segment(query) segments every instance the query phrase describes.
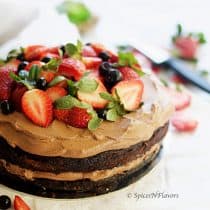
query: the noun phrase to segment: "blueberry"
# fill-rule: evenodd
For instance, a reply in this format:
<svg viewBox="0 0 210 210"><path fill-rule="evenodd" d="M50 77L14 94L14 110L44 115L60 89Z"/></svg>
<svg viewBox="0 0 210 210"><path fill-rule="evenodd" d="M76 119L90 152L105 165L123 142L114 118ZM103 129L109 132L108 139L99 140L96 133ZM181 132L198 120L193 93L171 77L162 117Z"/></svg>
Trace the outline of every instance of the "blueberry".
<svg viewBox="0 0 210 210"><path fill-rule="evenodd" d="M8 196L4 195L0 196L0 209L5 210L11 207L11 200Z"/></svg>
<svg viewBox="0 0 210 210"><path fill-rule="evenodd" d="M24 70L20 70L18 73L19 77L22 79L26 79L28 77L29 73L28 71Z"/></svg>
<svg viewBox="0 0 210 210"><path fill-rule="evenodd" d="M97 110L98 117L102 119L105 119L106 121L106 116L107 110L103 109L98 109L100 110Z"/></svg>
<svg viewBox="0 0 210 210"><path fill-rule="evenodd" d="M51 59L51 57L47 56L43 58L42 59L41 61L45 63L48 63Z"/></svg>
<svg viewBox="0 0 210 210"><path fill-rule="evenodd" d="M19 53L21 54L17 55L17 59L21 61L24 61L25 59L24 53Z"/></svg>
<svg viewBox="0 0 210 210"><path fill-rule="evenodd" d="M3 100L5 101L2 101L0 105L2 113L6 115L10 114L10 113L14 112L15 109L13 104L9 101L7 100Z"/></svg>
<svg viewBox="0 0 210 210"><path fill-rule="evenodd" d="M25 67L30 63L26 61L22 61L18 66L18 72L21 70L25 69Z"/></svg>
<svg viewBox="0 0 210 210"><path fill-rule="evenodd" d="M105 85L109 88L113 87L113 86L122 80L122 76L121 72L117 69L112 68L112 69L109 70L108 74L104 77Z"/></svg>
<svg viewBox="0 0 210 210"><path fill-rule="evenodd" d="M105 77L108 73L109 71L112 67L110 63L108 62L103 62L99 67L99 71L100 75Z"/></svg>
<svg viewBox="0 0 210 210"><path fill-rule="evenodd" d="M109 54L106 52L100 52L98 55L98 57L102 59L104 61L108 61L110 58Z"/></svg>
<svg viewBox="0 0 210 210"><path fill-rule="evenodd" d="M40 77L37 81L36 83L36 87L39 89L44 90L47 88L47 82L45 78L44 77Z"/></svg>
<svg viewBox="0 0 210 210"><path fill-rule="evenodd" d="M65 53L65 46L63 45L59 47L61 48L60 49L63 53L64 55Z"/></svg>

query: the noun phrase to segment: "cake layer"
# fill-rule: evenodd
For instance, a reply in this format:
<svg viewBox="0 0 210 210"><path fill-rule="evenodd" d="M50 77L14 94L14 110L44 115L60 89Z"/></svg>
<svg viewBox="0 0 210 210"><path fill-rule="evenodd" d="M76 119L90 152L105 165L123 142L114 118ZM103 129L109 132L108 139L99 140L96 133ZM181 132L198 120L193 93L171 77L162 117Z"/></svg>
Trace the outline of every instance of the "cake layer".
<svg viewBox="0 0 210 210"><path fill-rule="evenodd" d="M125 115L116 122L103 121L100 127L93 131L86 129L79 129L66 125L62 122L55 120L53 122L48 128L43 128L35 125L22 114L16 112L9 115L4 115L0 113L0 135L13 147L17 147L29 153L42 156L51 157L83 158L90 157L106 151L124 149L142 142L146 141L151 138L155 130L164 125L168 121L170 116L173 111L173 107L168 96L165 91L157 81L150 76L147 75L141 78L144 83L143 106L136 111Z"/></svg>
<svg viewBox="0 0 210 210"><path fill-rule="evenodd" d="M154 167L154 165L158 162L159 158L159 152L153 154L150 158L146 160L136 167L123 173L115 175L111 177L98 181L92 181L88 179L81 180L75 181L59 181L47 179L38 179L30 180L22 179L18 176L10 173L0 164L0 182L8 186L27 193L46 197L63 198L78 198L98 195L114 191L126 186L136 181L137 180Z"/></svg>
<svg viewBox="0 0 210 210"><path fill-rule="evenodd" d="M19 148L14 148L7 144L6 140L0 137L0 159L6 160L6 162L34 171L38 171L55 173L70 172L68 171L75 172L89 172L99 170L103 170L110 169L124 165L129 162L143 156L146 152L150 150L152 146L161 141L165 135L168 129L168 122L162 127L155 131L151 138L144 142L141 142L128 148L119 150L113 150L104 152L97 155L85 158L71 158L55 157L51 157L39 156L27 153Z"/></svg>

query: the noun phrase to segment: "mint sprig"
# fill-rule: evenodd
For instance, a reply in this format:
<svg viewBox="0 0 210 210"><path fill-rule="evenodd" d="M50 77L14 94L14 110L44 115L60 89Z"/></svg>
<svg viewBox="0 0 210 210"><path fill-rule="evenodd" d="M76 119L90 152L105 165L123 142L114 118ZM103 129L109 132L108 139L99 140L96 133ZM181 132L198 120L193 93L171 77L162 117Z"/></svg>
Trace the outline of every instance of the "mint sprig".
<svg viewBox="0 0 210 210"><path fill-rule="evenodd" d="M56 71L61 62L61 59L56 58L52 58L51 60L50 58L50 61L44 65L42 67L43 70L47 70Z"/></svg>
<svg viewBox="0 0 210 210"><path fill-rule="evenodd" d="M17 56L23 53L24 53L24 48L20 47L19 49L14 49L12 50L8 53L6 61L8 62L9 61L12 59L17 58Z"/></svg>
<svg viewBox="0 0 210 210"><path fill-rule="evenodd" d="M77 59L81 59L82 55L82 46L83 46L81 41L78 40L76 45L72 43L67 43L65 46L65 51L69 57L71 57Z"/></svg>

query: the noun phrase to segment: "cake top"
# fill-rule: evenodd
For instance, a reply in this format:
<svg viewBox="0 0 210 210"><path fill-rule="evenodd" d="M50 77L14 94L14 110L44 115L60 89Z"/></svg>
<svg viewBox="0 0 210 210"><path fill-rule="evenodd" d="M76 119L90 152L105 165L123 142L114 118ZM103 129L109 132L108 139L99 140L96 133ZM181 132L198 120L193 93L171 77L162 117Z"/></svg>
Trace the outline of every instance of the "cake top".
<svg viewBox="0 0 210 210"><path fill-rule="evenodd" d="M135 112L140 109L143 103L142 98L144 90L144 84L142 81L143 72L140 65L134 55L130 52L122 51L117 54L105 48L103 45L94 43L84 45L79 41L75 44L69 43L63 46L53 47L48 47L41 45L34 45L10 51L6 60L2 62L0 69L0 90L1 112L6 115L16 111L21 113L35 125L42 127L49 127L55 119L73 127L94 130L98 128L103 121L109 121L113 122L118 120L129 113Z"/></svg>

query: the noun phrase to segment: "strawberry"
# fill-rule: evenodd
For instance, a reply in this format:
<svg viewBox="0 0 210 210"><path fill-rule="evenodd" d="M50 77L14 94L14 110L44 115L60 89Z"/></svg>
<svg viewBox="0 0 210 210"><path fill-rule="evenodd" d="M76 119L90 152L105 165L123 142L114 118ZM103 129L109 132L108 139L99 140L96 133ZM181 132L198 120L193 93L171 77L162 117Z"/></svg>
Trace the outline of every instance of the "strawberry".
<svg viewBox="0 0 210 210"><path fill-rule="evenodd" d="M44 77L46 79L47 83L51 82L55 77L55 73L51 71L41 71L40 76L40 77Z"/></svg>
<svg viewBox="0 0 210 210"><path fill-rule="evenodd" d="M87 110L82 108L74 107L71 109L54 109L54 114L55 118L68 124L74 127L81 128L87 128L88 126L88 122L89 122L91 118L90 114L88 114Z"/></svg>
<svg viewBox="0 0 210 210"><path fill-rule="evenodd" d="M60 58L59 55L53 53L47 52L45 52L41 54L40 59L41 60L46 57L58 59Z"/></svg>
<svg viewBox="0 0 210 210"><path fill-rule="evenodd" d="M87 103L91 105L95 108L104 108L106 106L107 102L107 101L101 98L99 94L103 92L107 92L106 88L105 87L101 81L96 79L98 83L98 87L97 88L94 92L88 93L80 91L78 91L77 95L80 100Z"/></svg>
<svg viewBox="0 0 210 210"><path fill-rule="evenodd" d="M101 58L95 57L83 57L82 60L86 67L86 69L91 70L91 69L93 70L97 70L102 62Z"/></svg>
<svg viewBox="0 0 210 210"><path fill-rule="evenodd" d="M186 84L187 82L185 79L178 75L177 74L173 74L172 78L171 78L174 83L182 84Z"/></svg>
<svg viewBox="0 0 210 210"><path fill-rule="evenodd" d="M65 80L64 80L60 82L55 85L57 87L61 87L65 89L68 87L67 81Z"/></svg>
<svg viewBox="0 0 210 210"><path fill-rule="evenodd" d="M62 97L67 95L68 93L64 88L60 87L53 86L55 87L48 88L46 91L46 92L52 101L53 102L58 99Z"/></svg>
<svg viewBox="0 0 210 210"><path fill-rule="evenodd" d="M87 57L97 57L97 54L94 49L90 46L87 46L87 45L83 47L82 52L82 56Z"/></svg>
<svg viewBox="0 0 210 210"><path fill-rule="evenodd" d="M196 55L198 47L198 40L192 37L185 37L179 36L181 37L177 37L175 41L175 45L178 50L180 57L184 58L185 59L192 59L196 57Z"/></svg>
<svg viewBox="0 0 210 210"><path fill-rule="evenodd" d="M22 98L22 109L25 115L34 123L38 125L43 127L47 127L51 122L53 117L53 109L52 102L50 98L47 93L41 90L37 89L33 89L26 92L24 94Z"/></svg>
<svg viewBox="0 0 210 210"><path fill-rule="evenodd" d="M184 115L180 113L177 113L172 117L171 122L172 124L178 131L183 132L189 132L193 131L197 128L198 124L198 121L193 119L188 116Z"/></svg>
<svg viewBox="0 0 210 210"><path fill-rule="evenodd" d="M25 68L25 70L29 71L30 69L33 65L37 65L37 66L41 67L44 63L40 61L33 61L29 63Z"/></svg>
<svg viewBox="0 0 210 210"><path fill-rule="evenodd" d="M42 45L32 45L27 47L24 50L24 54L25 58L27 61L40 60L41 56L45 51L46 53L48 48Z"/></svg>
<svg viewBox="0 0 210 210"><path fill-rule="evenodd" d="M21 103L22 97L27 90L26 86L19 84L18 83L13 91L12 90L11 97L11 101L14 105L16 110L20 112L22 111Z"/></svg>
<svg viewBox="0 0 210 210"><path fill-rule="evenodd" d="M86 68L84 64L79 60L78 60L71 58L66 58L64 59L63 59L61 64L59 65L58 70L58 74L65 76L68 78L74 78L76 81L80 79L86 70Z"/></svg>
<svg viewBox="0 0 210 210"><path fill-rule="evenodd" d="M132 68L128 67L121 67L120 69L119 67L119 71L122 73L123 79L124 80L128 80L137 79L137 80L141 78L139 76Z"/></svg>
<svg viewBox="0 0 210 210"><path fill-rule="evenodd" d="M13 84L13 79L10 77L9 72L14 72L14 73L18 70L12 66L7 65L0 68L0 101L3 100L8 100L10 96Z"/></svg>
<svg viewBox="0 0 210 210"><path fill-rule="evenodd" d="M21 197L16 195L14 201L14 209L17 210L30 210L30 207L25 203Z"/></svg>
<svg viewBox="0 0 210 210"><path fill-rule="evenodd" d="M126 110L131 111L133 111L139 108L141 102L143 91L144 86L141 80L130 80L126 81L122 81L120 82L112 88L112 95L115 96L117 90L117 94L120 99L121 102Z"/></svg>
<svg viewBox="0 0 210 210"><path fill-rule="evenodd" d="M49 47L47 50L48 53L50 53L54 54L59 55L59 51L60 47Z"/></svg>
<svg viewBox="0 0 210 210"><path fill-rule="evenodd" d="M174 105L176 110L181 110L187 107L191 104L191 96L188 94L184 92L179 92L175 90L171 89L168 89L169 94L171 97L171 99Z"/></svg>

